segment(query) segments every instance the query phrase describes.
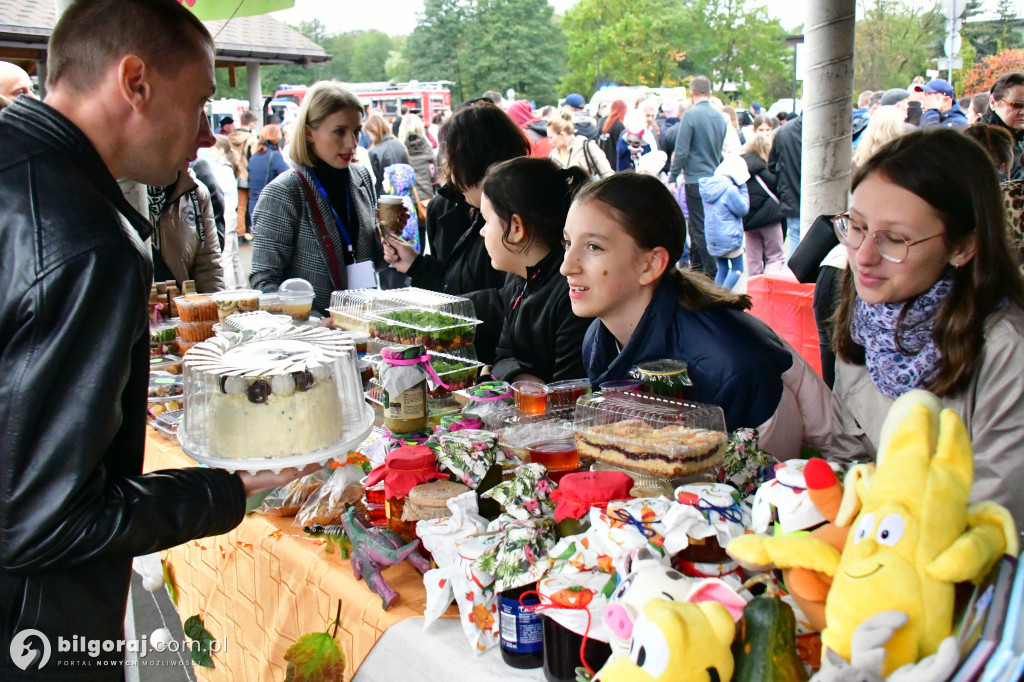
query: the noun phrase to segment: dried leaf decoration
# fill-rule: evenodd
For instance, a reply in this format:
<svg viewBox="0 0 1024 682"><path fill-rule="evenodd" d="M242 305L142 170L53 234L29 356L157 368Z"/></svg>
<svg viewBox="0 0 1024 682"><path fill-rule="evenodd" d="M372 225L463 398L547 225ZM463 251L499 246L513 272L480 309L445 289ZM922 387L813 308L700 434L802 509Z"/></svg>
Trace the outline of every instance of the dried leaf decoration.
<svg viewBox="0 0 1024 682"><path fill-rule="evenodd" d="M202 667L215 668L211 655L211 645L215 640L211 633L206 629L200 616L194 615L186 620L183 626L184 633L191 641L191 658L194 664Z"/></svg>
<svg viewBox="0 0 1024 682"><path fill-rule="evenodd" d="M329 635L327 631L304 634L287 650L284 658L288 662L285 682L343 682L346 660L340 646L335 639L340 619L341 603L339 599L337 617L328 627L334 626L334 632Z"/></svg>

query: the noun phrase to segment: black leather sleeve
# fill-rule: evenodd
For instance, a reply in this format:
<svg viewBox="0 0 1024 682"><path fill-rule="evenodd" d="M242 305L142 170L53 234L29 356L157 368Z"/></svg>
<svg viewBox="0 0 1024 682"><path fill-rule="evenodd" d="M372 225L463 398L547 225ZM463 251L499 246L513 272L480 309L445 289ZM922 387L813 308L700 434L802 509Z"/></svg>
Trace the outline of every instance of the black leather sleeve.
<svg viewBox="0 0 1024 682"><path fill-rule="evenodd" d="M71 566L99 558L130 557L173 546L197 537L225 532L241 521L244 511L244 489L238 476L217 470L189 469L141 475L144 441L143 411L147 379L144 351L149 339L145 332L147 278L138 252L128 244L99 246L69 258L18 287L22 293L0 296L0 315L6 324L0 358L0 562L4 570L19 574Z"/></svg>

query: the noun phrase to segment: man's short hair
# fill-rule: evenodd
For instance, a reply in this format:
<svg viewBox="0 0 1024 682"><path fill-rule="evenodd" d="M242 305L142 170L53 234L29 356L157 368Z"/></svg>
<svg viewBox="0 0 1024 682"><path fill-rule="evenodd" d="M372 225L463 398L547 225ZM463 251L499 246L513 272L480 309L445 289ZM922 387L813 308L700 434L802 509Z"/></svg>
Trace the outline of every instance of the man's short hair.
<svg viewBox="0 0 1024 682"><path fill-rule="evenodd" d="M483 93L482 98L490 100L494 104L500 107L502 104L503 99L500 93L493 90L489 90Z"/></svg>
<svg viewBox="0 0 1024 682"><path fill-rule="evenodd" d="M213 39L203 23L177 0L74 0L63 13L50 37L47 64L47 85L50 89L63 82L78 92L89 92L97 86L108 68L123 56L133 53L164 76L175 76L181 67L192 59L196 48L204 44L213 50Z"/></svg>
<svg viewBox="0 0 1024 682"><path fill-rule="evenodd" d="M876 91L870 96L868 105L870 109L870 107L880 106L884 95L883 91Z"/></svg>
<svg viewBox="0 0 1024 682"><path fill-rule="evenodd" d="M970 105L974 113L978 115L983 115L988 113L990 107L989 100L990 94L982 92L974 95L971 99L971 103Z"/></svg>
<svg viewBox="0 0 1024 682"><path fill-rule="evenodd" d="M712 88L710 80L705 76L696 76L691 82L690 87L691 95L702 96L710 96L712 92Z"/></svg>
<svg viewBox="0 0 1024 682"><path fill-rule="evenodd" d="M247 127L252 125L256 123L258 119L255 113L247 109L240 116L240 123L243 127Z"/></svg>
<svg viewBox="0 0 1024 682"><path fill-rule="evenodd" d="M409 107L405 105L402 105L400 111L401 115L403 116L409 113Z"/></svg>
<svg viewBox="0 0 1024 682"><path fill-rule="evenodd" d="M869 105L874 92L870 90L865 90L860 93L858 98L857 105L858 108L867 108Z"/></svg>

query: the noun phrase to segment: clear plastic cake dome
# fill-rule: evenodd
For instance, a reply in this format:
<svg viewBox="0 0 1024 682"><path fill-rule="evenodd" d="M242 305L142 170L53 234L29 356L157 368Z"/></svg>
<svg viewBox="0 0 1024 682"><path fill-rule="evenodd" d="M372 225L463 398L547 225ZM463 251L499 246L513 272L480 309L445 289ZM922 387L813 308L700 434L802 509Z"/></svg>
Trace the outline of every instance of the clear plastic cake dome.
<svg viewBox="0 0 1024 682"><path fill-rule="evenodd" d="M340 332L318 327L288 327L263 330L254 334L235 334L216 337L193 347L184 363L185 410L178 434L184 451L200 463L231 470L274 470L329 460L348 451L365 438L373 421L372 410L364 403L355 343Z"/></svg>
<svg viewBox="0 0 1024 682"><path fill-rule="evenodd" d="M697 473L721 464L727 439L724 414L720 407L631 392L599 392L580 396L575 408L574 429L580 457L588 457L615 466L668 477L677 477Z"/></svg>

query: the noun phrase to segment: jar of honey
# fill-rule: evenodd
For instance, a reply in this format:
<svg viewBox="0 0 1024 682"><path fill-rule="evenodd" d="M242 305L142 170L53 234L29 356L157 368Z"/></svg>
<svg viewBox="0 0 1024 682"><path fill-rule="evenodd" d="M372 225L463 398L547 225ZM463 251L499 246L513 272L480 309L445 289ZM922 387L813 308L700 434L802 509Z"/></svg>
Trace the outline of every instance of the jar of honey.
<svg viewBox="0 0 1024 682"><path fill-rule="evenodd" d="M541 464L546 467L550 478L557 482L563 475L579 470L579 459L575 439L565 439L562 440L545 441L526 446L531 462Z"/></svg>

